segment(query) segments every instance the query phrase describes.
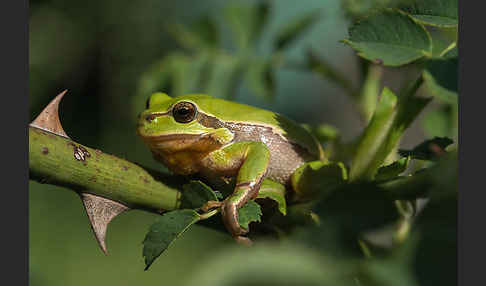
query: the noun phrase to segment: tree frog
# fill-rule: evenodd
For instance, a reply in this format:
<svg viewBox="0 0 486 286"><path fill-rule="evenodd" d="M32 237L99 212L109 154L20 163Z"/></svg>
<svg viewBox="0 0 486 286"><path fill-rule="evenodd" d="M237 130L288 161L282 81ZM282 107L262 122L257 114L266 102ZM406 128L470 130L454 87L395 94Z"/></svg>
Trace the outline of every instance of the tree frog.
<svg viewBox="0 0 486 286"><path fill-rule="evenodd" d="M267 178L292 190L294 198L304 197L306 190L298 190L295 184L291 184L292 176L298 168L311 161L326 162L322 146L305 128L277 113L201 94L192 94L174 97L159 92L151 95L147 102L147 109L139 115L137 132L148 146L156 159L164 164L174 173L184 175L197 174L209 180L217 178L235 178L236 184L233 193L222 202L208 202L209 207L221 207L222 218L227 229L237 241L248 239L242 235L248 232L238 224L238 209L257 196L262 182Z"/></svg>

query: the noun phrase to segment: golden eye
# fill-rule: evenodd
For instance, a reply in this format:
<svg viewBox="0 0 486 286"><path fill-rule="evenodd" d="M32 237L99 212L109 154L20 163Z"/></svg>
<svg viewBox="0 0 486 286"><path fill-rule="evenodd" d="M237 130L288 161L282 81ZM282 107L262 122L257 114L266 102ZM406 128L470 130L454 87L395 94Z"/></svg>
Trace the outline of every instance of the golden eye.
<svg viewBox="0 0 486 286"><path fill-rule="evenodd" d="M172 114L175 120L180 123L188 123L194 120L196 116L197 111L195 105L189 102L178 102L172 109Z"/></svg>

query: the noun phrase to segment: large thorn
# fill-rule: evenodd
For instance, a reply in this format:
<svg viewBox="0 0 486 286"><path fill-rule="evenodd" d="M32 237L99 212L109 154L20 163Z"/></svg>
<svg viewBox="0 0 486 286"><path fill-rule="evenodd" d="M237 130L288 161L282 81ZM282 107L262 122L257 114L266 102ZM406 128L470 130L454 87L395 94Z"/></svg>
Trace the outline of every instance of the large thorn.
<svg viewBox="0 0 486 286"><path fill-rule="evenodd" d="M69 138L63 129L59 119L59 115L58 110L59 104L62 98L67 91L68 90L64 90L51 101L30 125L31 126L51 132L63 137Z"/></svg>
<svg viewBox="0 0 486 286"><path fill-rule="evenodd" d="M118 215L123 212L129 209L128 207L120 203L96 195L85 193L80 193L87 214L89 218L93 231L100 246L105 255L108 255L105 240L107 227L110 221Z"/></svg>

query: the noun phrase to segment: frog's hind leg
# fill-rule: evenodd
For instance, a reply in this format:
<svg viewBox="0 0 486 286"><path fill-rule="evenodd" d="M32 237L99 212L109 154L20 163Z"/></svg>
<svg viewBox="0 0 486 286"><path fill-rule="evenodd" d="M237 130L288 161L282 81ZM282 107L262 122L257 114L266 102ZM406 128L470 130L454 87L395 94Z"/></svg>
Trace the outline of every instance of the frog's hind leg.
<svg viewBox="0 0 486 286"><path fill-rule="evenodd" d="M292 202L305 202L329 194L338 186L347 180L347 171L343 163L339 162L337 163L333 162L313 161L304 164L297 169L292 175L290 181L294 193L291 199Z"/></svg>
<svg viewBox="0 0 486 286"><path fill-rule="evenodd" d="M225 170L233 168L236 175L236 184L232 194L227 197L221 207L221 213L225 226L235 239L239 236L246 234L248 230L241 227L238 221L238 210L250 200L255 199L258 195L261 184L267 171L270 157L269 151L265 144L258 142L237 142L221 150L212 153L208 156L208 160L213 167L218 167Z"/></svg>

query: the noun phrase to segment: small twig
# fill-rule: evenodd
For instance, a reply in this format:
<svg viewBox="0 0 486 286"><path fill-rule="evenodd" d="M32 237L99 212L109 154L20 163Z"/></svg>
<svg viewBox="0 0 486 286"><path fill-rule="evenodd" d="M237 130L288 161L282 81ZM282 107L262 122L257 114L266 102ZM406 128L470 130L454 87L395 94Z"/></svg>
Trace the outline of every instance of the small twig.
<svg viewBox="0 0 486 286"><path fill-rule="evenodd" d="M217 214L218 212L219 214L220 209L218 208L202 214L200 216L201 220L204 220L209 218Z"/></svg>

